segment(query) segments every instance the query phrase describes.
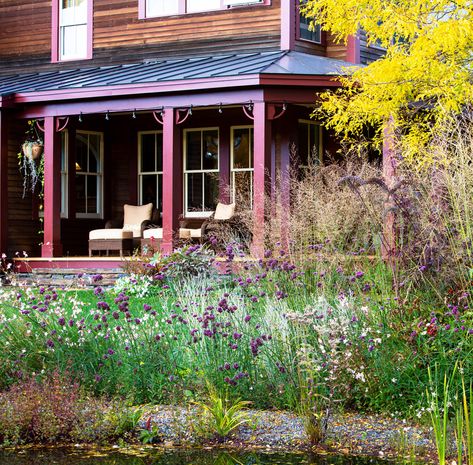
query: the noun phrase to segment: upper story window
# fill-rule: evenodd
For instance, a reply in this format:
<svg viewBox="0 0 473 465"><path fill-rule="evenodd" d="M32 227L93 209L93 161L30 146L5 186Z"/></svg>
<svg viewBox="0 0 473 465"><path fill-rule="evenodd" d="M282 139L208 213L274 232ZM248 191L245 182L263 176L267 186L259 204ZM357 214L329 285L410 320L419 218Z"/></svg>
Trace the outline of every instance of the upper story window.
<svg viewBox="0 0 473 465"><path fill-rule="evenodd" d="M299 14L299 28L297 36L300 39L320 44L321 42L321 28L319 24L313 24L311 27L311 19L307 18L300 13ZM305 0L301 0L300 3L305 5L306 1Z"/></svg>
<svg viewBox="0 0 473 465"><path fill-rule="evenodd" d="M238 6L245 6L262 4L263 5L269 5L271 0L139 0L139 16L141 19L146 18L181 14L220 10Z"/></svg>
<svg viewBox="0 0 473 465"><path fill-rule="evenodd" d="M91 58L92 54L92 4L93 0L53 0L53 29L52 52L53 61L60 61Z"/></svg>

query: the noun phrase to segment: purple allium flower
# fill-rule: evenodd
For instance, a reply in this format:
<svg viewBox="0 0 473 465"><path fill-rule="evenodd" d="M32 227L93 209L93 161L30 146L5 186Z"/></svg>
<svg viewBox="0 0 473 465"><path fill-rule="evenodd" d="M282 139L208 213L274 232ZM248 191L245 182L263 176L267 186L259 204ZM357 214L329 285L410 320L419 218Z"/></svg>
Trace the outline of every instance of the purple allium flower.
<svg viewBox="0 0 473 465"><path fill-rule="evenodd" d="M46 346L50 348L54 348L55 344L54 344L53 340L49 339L46 342Z"/></svg>
<svg viewBox="0 0 473 465"><path fill-rule="evenodd" d="M103 288L99 286L94 289L94 294L97 296L103 294Z"/></svg>
<svg viewBox="0 0 473 465"><path fill-rule="evenodd" d="M226 362L224 365L224 369L226 370L230 370L231 367L230 363Z"/></svg>
<svg viewBox="0 0 473 465"><path fill-rule="evenodd" d="M58 323L60 326L64 326L65 324L65 319L66 318L63 317L59 318Z"/></svg>
<svg viewBox="0 0 473 465"><path fill-rule="evenodd" d="M244 321L247 322L249 322L251 319L252 318L251 315L247 315L244 317Z"/></svg>
<svg viewBox="0 0 473 465"><path fill-rule="evenodd" d="M364 276L364 272L360 271L359 271L355 273L355 277L358 279L362 278Z"/></svg>
<svg viewBox="0 0 473 465"><path fill-rule="evenodd" d="M109 348L107 352L108 352L109 355L114 355L115 353L115 351L113 349Z"/></svg>

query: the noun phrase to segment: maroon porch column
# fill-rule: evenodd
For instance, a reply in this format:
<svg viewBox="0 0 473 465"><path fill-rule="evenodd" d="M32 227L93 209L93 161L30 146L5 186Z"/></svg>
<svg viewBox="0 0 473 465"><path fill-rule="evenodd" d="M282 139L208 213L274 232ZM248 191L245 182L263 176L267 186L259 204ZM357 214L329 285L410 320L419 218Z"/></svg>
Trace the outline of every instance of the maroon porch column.
<svg viewBox="0 0 473 465"><path fill-rule="evenodd" d="M3 253L7 253L8 223L8 141L7 118L5 110L0 110L0 255Z"/></svg>
<svg viewBox="0 0 473 465"><path fill-rule="evenodd" d="M265 102L258 102L254 104L253 112L254 120L254 176L253 209L253 238L252 251L255 256L262 257L264 251L265 225L266 213L271 182L270 178L271 168L271 123L267 117L267 106Z"/></svg>
<svg viewBox="0 0 473 465"><path fill-rule="evenodd" d="M53 257L62 255L61 230L60 218L61 204L61 178L60 171L61 167L60 138L60 133L56 131L56 117L45 117L44 122L44 228L44 236L42 248L42 257Z"/></svg>
<svg viewBox="0 0 473 465"><path fill-rule="evenodd" d="M289 224L290 216L289 214L291 206L291 171L297 168L290 165L295 162L291 158L291 147L297 140L297 118L290 114L290 118L286 118L280 125L280 187L281 203L281 235L282 249L288 250L290 234L289 235L290 222Z"/></svg>
<svg viewBox="0 0 473 465"><path fill-rule="evenodd" d="M176 123L176 111L172 108L166 108L163 115L163 239L161 244L161 248L164 253L172 253L179 227L179 218L182 212L183 196L183 186L182 159L180 135L180 131Z"/></svg>
<svg viewBox="0 0 473 465"><path fill-rule="evenodd" d="M230 168L231 146L230 127L228 123L222 123L219 128L219 201L225 204L229 204L231 199L230 184Z"/></svg>

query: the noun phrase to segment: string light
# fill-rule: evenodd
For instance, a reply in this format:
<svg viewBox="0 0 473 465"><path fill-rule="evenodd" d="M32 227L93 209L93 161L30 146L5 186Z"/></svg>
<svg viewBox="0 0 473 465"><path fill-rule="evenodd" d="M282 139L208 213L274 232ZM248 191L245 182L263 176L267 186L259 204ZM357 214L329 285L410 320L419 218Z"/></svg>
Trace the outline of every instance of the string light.
<svg viewBox="0 0 473 465"><path fill-rule="evenodd" d="M105 116L105 120L108 121L110 120L109 112L108 109Z"/></svg>
<svg viewBox="0 0 473 465"><path fill-rule="evenodd" d="M193 106L191 104L189 111L189 115L192 116L192 110Z"/></svg>
<svg viewBox="0 0 473 465"><path fill-rule="evenodd" d="M137 118L136 114L136 110L135 108L132 114L132 118L135 119Z"/></svg>
<svg viewBox="0 0 473 465"><path fill-rule="evenodd" d="M82 123L83 121L82 112L80 112L78 119L79 123Z"/></svg>
<svg viewBox="0 0 473 465"><path fill-rule="evenodd" d="M219 104L218 113L221 114L223 113L222 105L221 101Z"/></svg>

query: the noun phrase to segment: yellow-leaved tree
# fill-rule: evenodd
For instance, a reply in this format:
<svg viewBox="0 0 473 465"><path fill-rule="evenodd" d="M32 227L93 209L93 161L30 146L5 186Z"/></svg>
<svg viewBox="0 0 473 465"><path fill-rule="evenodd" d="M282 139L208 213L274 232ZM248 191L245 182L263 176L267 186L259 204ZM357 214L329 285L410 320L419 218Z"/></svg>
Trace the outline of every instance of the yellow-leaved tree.
<svg viewBox="0 0 473 465"><path fill-rule="evenodd" d="M369 44L375 44L386 49L385 57L366 66L348 70L346 77L341 78L343 86L337 91L324 93L315 112L318 117L323 117L326 124L344 138L361 135L367 127L374 127L376 131L374 142L381 143L384 126L390 121L402 136L401 140L403 157L409 160L428 164L429 158L422 149L434 133L440 132L450 118L463 110L473 99L472 61L473 57L473 2L466 0L309 0L301 2L300 8L303 14L342 41L362 30L367 32Z"/></svg>

